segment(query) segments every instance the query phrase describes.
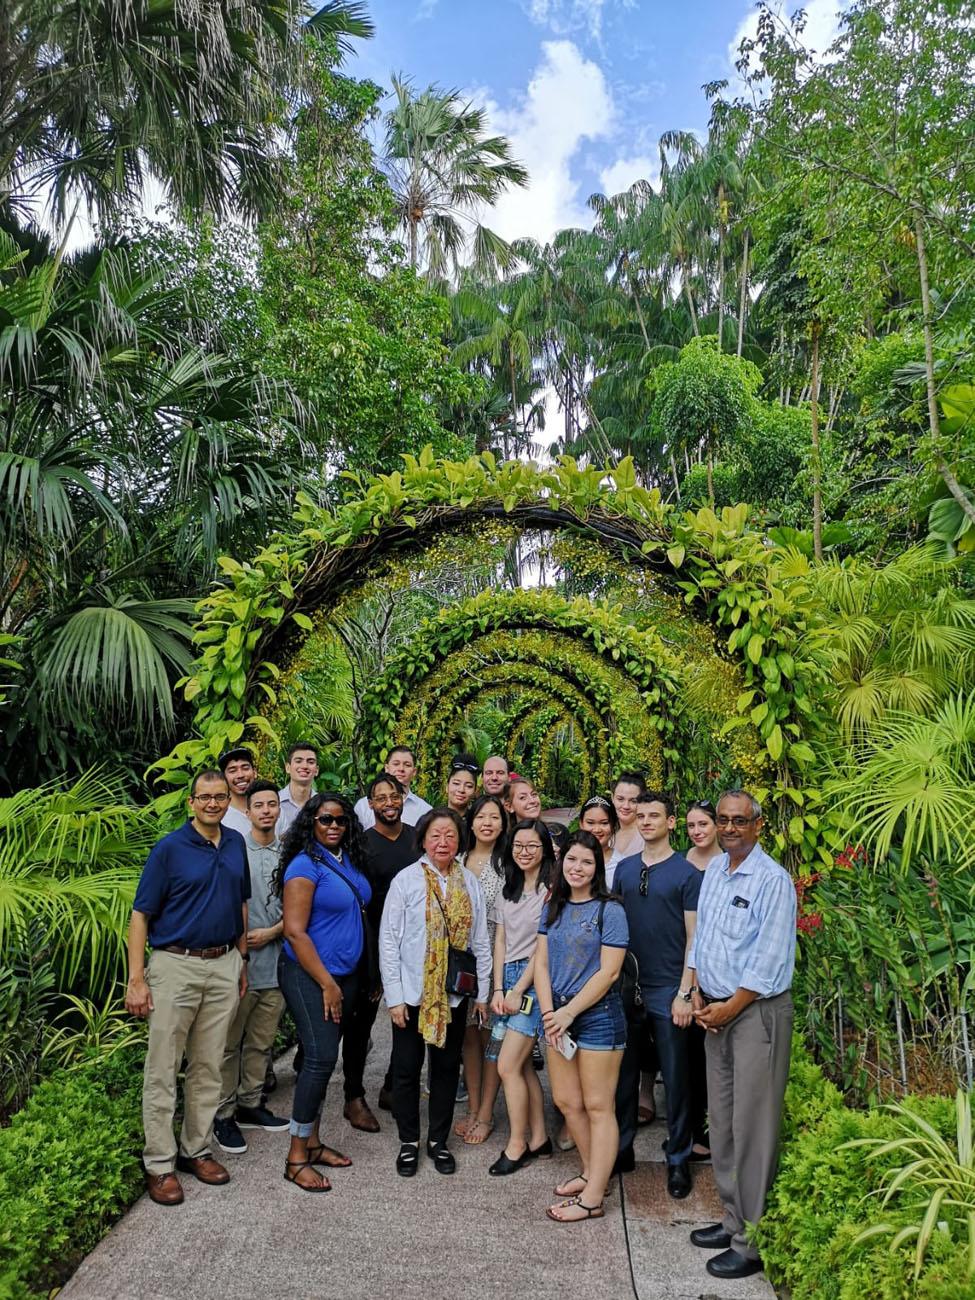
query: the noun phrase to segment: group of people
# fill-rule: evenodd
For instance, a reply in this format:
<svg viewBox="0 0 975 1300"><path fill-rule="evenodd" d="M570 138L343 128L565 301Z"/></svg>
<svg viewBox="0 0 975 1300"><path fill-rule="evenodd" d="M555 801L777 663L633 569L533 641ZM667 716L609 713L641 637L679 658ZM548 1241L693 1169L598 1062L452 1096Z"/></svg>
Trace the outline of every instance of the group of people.
<svg viewBox="0 0 975 1300"><path fill-rule="evenodd" d="M150 1020L143 1105L147 1191L161 1205L183 1201L177 1169L215 1186L231 1178L212 1150L243 1154L248 1127L290 1132L284 1179L311 1195L331 1189L325 1170L352 1163L324 1141L319 1127L328 1083L342 1052L346 1121L366 1133L381 1130L362 1083L372 1030L383 998L391 1021L392 1051L376 1107L391 1111L400 1137L395 1171L412 1178L421 1164L421 1082L425 1065L429 1097L424 1154L441 1175L455 1172L451 1133L476 1146L491 1136L499 1089L509 1116L509 1138L487 1173L502 1178L554 1153L537 1070L542 1042L553 1100L563 1120L554 1143L578 1154L579 1173L558 1183L547 1217L566 1224L602 1217L611 1176L633 1168L636 1129L653 1116L653 1085L659 1069L666 1095L668 1192L680 1199L692 1190L691 1163L711 1158L724 1220L691 1233L693 1244L718 1251L706 1264L715 1277L744 1277L762 1267L745 1229L759 1220L773 1175L791 1037L791 982L795 949L795 893L790 876L760 848L761 808L748 792L734 790L686 810L687 854L675 851L676 810L669 796L632 772L581 805L577 831L545 818L537 789L498 755L481 765L468 753L451 759L443 804L432 807L411 790L416 761L408 745L395 747L359 802L313 789L319 766L313 744L300 743L288 753L286 786L260 779L250 750L234 748L192 782L187 822L152 848L138 887L130 926L127 1007ZM297 1027L296 1086L289 1120L268 1109L271 1050L285 1005ZM173 1132L177 1077L185 1056L184 1113L178 1145ZM453 1123L462 1065L468 1112Z"/></svg>

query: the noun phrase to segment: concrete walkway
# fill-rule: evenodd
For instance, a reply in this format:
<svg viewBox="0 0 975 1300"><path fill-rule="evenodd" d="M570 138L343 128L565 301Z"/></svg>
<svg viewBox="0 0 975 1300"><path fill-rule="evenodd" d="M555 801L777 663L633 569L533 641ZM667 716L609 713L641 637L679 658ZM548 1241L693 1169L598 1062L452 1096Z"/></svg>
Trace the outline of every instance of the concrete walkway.
<svg viewBox="0 0 975 1300"><path fill-rule="evenodd" d="M520 1297L524 1300L565 1300L567 1293L619 1300L771 1300L773 1292L762 1276L735 1283L719 1283L704 1270L708 1254L689 1245L688 1230L719 1217L709 1168L695 1167L695 1189L687 1201L675 1202L666 1195L660 1123L644 1128L638 1141L638 1169L622 1181L615 1185L603 1220L571 1225L552 1224L543 1214L555 1184L577 1169L573 1153L561 1154L498 1181L486 1173L505 1141L503 1103L497 1105L498 1129L482 1148L451 1140L459 1171L452 1177L439 1176L425 1159L413 1180L400 1179L393 1168L398 1146L390 1115L378 1112L384 1131L373 1136L354 1131L341 1117L342 1091L340 1073L331 1082L323 1137L355 1161L351 1169L329 1171L334 1190L326 1196L311 1196L285 1184L282 1175L288 1136L248 1131L249 1152L240 1157L217 1155L229 1166L234 1180L225 1188L208 1188L183 1175L186 1202L180 1207L162 1209L143 1196L79 1268L60 1294L63 1300L297 1300L319 1296L326 1300L490 1300L494 1297ZM389 1023L381 1012L367 1074L368 1097L373 1106L388 1053ZM276 1112L287 1113L293 1076L287 1064L278 1063L280 1086L270 1099Z"/></svg>

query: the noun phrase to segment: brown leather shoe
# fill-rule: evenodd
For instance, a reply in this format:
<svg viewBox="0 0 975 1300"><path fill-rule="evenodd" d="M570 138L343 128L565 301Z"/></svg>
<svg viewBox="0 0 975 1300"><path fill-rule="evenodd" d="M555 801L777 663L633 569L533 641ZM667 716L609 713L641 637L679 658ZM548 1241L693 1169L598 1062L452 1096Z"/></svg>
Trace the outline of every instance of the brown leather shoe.
<svg viewBox="0 0 975 1300"><path fill-rule="evenodd" d="M344 1117L349 1121L353 1128L363 1131L373 1133L380 1131L380 1124L363 1097L359 1097L346 1102L343 1112Z"/></svg>
<svg viewBox="0 0 975 1300"><path fill-rule="evenodd" d="M146 1173L146 1182L147 1192L151 1200L160 1205L166 1206L179 1205L184 1201L184 1195L182 1187L174 1172L170 1171L162 1174Z"/></svg>
<svg viewBox="0 0 975 1300"><path fill-rule="evenodd" d="M230 1175L226 1169L209 1155L192 1158L179 1154L176 1163L178 1169L184 1172L190 1173L200 1181L208 1185L223 1185L229 1183Z"/></svg>

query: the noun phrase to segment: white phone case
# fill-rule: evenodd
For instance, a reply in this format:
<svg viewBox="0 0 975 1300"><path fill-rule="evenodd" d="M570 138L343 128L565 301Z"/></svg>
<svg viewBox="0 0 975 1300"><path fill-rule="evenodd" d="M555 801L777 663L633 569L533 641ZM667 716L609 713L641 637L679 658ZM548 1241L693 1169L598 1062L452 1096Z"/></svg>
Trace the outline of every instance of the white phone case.
<svg viewBox="0 0 975 1300"><path fill-rule="evenodd" d="M557 1049L563 1056L566 1060L571 1060L577 1052L577 1042L567 1034L563 1033L557 1043Z"/></svg>

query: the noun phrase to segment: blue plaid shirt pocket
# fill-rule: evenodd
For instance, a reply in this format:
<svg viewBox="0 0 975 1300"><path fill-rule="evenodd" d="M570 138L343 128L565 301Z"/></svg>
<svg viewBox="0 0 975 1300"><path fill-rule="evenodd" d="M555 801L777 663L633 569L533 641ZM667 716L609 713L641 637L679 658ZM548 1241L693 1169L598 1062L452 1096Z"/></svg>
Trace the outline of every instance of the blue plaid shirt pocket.
<svg viewBox="0 0 975 1300"><path fill-rule="evenodd" d="M751 918L751 902L745 899L736 896L727 906L726 927L729 937L736 940L743 938L748 930Z"/></svg>

